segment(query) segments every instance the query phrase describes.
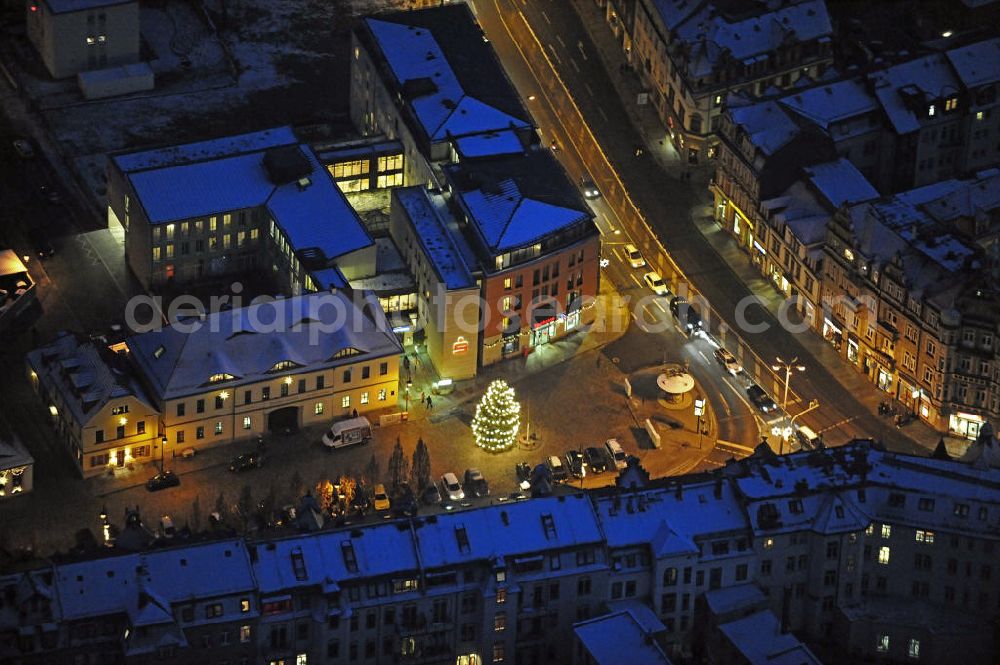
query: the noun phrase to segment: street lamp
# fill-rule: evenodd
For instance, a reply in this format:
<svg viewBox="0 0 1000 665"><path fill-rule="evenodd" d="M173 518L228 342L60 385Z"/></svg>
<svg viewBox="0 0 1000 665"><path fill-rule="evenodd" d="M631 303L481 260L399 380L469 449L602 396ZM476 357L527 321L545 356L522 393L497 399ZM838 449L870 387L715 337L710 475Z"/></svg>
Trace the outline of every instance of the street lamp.
<svg viewBox="0 0 1000 665"><path fill-rule="evenodd" d="M412 380L407 380L405 390L404 396L405 400L405 411L409 412L410 391L412 387Z"/></svg>
<svg viewBox="0 0 1000 665"><path fill-rule="evenodd" d="M162 474L164 471L164 453L168 440L166 435L161 436L160 459L160 473Z"/></svg>
<svg viewBox="0 0 1000 665"><path fill-rule="evenodd" d="M917 388L912 391L911 395L913 403L913 416L916 418L918 415L918 404L920 399L922 395L922 388Z"/></svg>
<svg viewBox="0 0 1000 665"><path fill-rule="evenodd" d="M704 413L706 400L697 397L694 401L694 414L697 418L698 438L700 451L702 447L702 420Z"/></svg>
<svg viewBox="0 0 1000 665"><path fill-rule="evenodd" d="M801 372L806 370L805 366L796 364L798 361L797 356L787 363L779 357L776 357L776 364L772 365L772 369L777 372L784 370L785 374L784 387L782 405L782 410L787 414L787 401L790 378L792 371L796 370Z"/></svg>

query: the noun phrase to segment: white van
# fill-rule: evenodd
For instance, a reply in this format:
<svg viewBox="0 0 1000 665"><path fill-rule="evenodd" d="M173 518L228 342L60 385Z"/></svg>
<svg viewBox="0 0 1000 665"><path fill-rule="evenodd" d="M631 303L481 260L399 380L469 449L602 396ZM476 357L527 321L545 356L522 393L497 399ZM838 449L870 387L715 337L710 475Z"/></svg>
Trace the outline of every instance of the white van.
<svg viewBox="0 0 1000 665"><path fill-rule="evenodd" d="M631 267L638 268L645 266L646 262L635 245L627 242L624 246L624 251L627 259Z"/></svg>
<svg viewBox="0 0 1000 665"><path fill-rule="evenodd" d="M820 447L821 439L819 435L809 427L803 425L797 427L796 434L802 450L813 450Z"/></svg>
<svg viewBox="0 0 1000 665"><path fill-rule="evenodd" d="M371 425L366 417L357 417L334 423L322 438L323 444L332 449L363 443L371 439Z"/></svg>
<svg viewBox="0 0 1000 665"><path fill-rule="evenodd" d="M605 447L608 455L618 470L622 470L627 468L627 457L619 442L614 438L606 440Z"/></svg>

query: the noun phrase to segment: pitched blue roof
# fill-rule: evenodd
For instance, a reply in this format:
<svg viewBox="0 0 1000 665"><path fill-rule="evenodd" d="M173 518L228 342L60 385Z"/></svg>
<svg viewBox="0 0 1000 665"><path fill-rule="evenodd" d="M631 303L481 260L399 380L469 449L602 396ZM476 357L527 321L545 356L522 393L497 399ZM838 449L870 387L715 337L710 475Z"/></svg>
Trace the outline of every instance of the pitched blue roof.
<svg viewBox="0 0 1000 665"><path fill-rule="evenodd" d="M503 131L464 137L456 140L456 144L461 155L469 158L508 154L515 154L524 152L524 147L516 133L511 130Z"/></svg>
<svg viewBox="0 0 1000 665"><path fill-rule="evenodd" d="M408 102L427 136L433 141L443 140L449 136L459 136L518 127L528 127L528 123L467 94L449 63L440 45L428 29L370 18L365 21L378 44L387 63L400 86L410 81L425 79L433 82L435 89Z"/></svg>
<svg viewBox="0 0 1000 665"><path fill-rule="evenodd" d="M524 246L573 224L589 218L588 214L579 210L550 204L523 196L516 182L512 178L499 182L495 191L471 190L460 194L474 222L488 245L495 251L503 251Z"/></svg>
<svg viewBox="0 0 1000 665"><path fill-rule="evenodd" d="M124 173L153 168L157 168L220 158L237 154L260 151L273 147L296 144L298 140L290 126L283 126L270 129L186 144L156 148L112 156L111 161Z"/></svg>
<svg viewBox="0 0 1000 665"><path fill-rule="evenodd" d="M831 162L818 164L805 168L806 173L812 183L827 199L835 208L845 203L854 203L871 200L878 198L879 194L860 171L848 160L842 158Z"/></svg>

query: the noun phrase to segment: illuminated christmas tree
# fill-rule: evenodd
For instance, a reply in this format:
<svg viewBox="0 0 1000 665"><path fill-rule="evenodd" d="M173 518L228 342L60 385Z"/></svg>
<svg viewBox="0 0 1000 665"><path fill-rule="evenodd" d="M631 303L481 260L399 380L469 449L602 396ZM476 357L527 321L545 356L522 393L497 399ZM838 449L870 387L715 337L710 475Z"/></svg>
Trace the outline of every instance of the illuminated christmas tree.
<svg viewBox="0 0 1000 665"><path fill-rule="evenodd" d="M491 452L501 452L514 446L519 427L520 404L515 400L514 390L503 380L496 380L490 384L477 407L471 426L477 445Z"/></svg>

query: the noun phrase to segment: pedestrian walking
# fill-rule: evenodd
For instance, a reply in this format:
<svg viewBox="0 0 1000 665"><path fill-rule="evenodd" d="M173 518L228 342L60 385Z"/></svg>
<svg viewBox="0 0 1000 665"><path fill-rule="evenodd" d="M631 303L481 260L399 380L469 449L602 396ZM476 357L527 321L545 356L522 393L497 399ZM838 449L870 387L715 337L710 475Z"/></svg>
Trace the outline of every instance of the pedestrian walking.
<svg viewBox="0 0 1000 665"><path fill-rule="evenodd" d="M352 416L353 418L357 418L358 416L358 412L356 408L352 410Z"/></svg>
<svg viewBox="0 0 1000 665"><path fill-rule="evenodd" d="M409 357L408 355L404 355L403 363L404 369L408 371L409 373L410 365Z"/></svg>
<svg viewBox="0 0 1000 665"><path fill-rule="evenodd" d="M432 399L430 395L428 395L426 399L426 402L428 410L432 410L433 405L432 403Z"/></svg>
<svg viewBox="0 0 1000 665"><path fill-rule="evenodd" d="M420 396L420 400L422 403L426 403L427 397L425 392L421 390Z"/></svg>

